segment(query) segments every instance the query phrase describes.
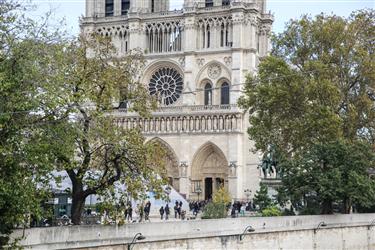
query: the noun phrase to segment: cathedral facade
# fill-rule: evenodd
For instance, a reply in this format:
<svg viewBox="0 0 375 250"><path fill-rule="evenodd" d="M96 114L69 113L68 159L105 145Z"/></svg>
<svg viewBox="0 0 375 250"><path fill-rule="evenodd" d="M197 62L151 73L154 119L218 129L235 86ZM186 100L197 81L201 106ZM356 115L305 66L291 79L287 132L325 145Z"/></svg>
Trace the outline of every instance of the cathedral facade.
<svg viewBox="0 0 375 250"><path fill-rule="evenodd" d="M160 143L167 150L166 164L170 185L189 200L209 199L215 190L223 185L230 193L233 199L247 199L253 196L262 177L258 167L260 160L258 155L251 152L254 144L248 139L247 131L249 118L247 113L238 107L237 102L242 92L247 74L256 73L258 62L269 50L269 37L273 20L272 15L266 13L265 0L185 0L182 10L169 10L169 0L86 0L86 14L81 23L82 32L94 32L111 37L121 56L133 49L139 48L143 51L147 62L140 79L148 89L151 95L157 95L160 100L160 107L153 113L151 118L143 118L120 107L116 113L117 123L127 128L140 127L148 140Z"/></svg>

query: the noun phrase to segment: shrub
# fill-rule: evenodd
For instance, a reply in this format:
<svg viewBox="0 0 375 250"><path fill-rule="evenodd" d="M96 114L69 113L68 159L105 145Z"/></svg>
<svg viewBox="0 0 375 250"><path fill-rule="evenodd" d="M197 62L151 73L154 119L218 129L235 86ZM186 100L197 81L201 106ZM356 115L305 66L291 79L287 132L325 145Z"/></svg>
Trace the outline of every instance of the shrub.
<svg viewBox="0 0 375 250"><path fill-rule="evenodd" d="M210 202L205 207L203 211L202 219L213 219L226 218L227 216L227 211L226 204L222 203L218 203Z"/></svg>
<svg viewBox="0 0 375 250"><path fill-rule="evenodd" d="M271 207L268 207L262 210L262 212L261 212L263 217L264 217L281 216L282 214L282 213L278 207L274 206L269 206Z"/></svg>

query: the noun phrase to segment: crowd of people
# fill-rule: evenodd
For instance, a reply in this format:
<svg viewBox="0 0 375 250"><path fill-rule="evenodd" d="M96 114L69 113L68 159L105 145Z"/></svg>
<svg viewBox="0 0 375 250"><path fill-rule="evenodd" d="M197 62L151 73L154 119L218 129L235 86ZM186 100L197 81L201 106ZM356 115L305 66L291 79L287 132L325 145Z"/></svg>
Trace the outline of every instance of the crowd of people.
<svg viewBox="0 0 375 250"><path fill-rule="evenodd" d="M130 202L127 203L124 213L125 222L132 223L146 221L150 221L151 204L150 200L145 203L140 203L136 205L134 209L132 203ZM256 208L252 202L235 201L235 202L227 204L228 217L229 216L233 218L241 216L245 216L245 211L255 211ZM189 217L190 219L197 218L198 214L203 211L205 207L210 201L204 200L202 201L191 201L188 203L190 212ZM178 219L185 220L187 216L186 212L183 208L183 201L175 201L173 208L174 215L174 219ZM160 220L169 220L171 215L172 209L168 203L164 204L166 205L160 207L159 209ZM109 213L104 213L105 218L109 219ZM91 214L91 209L89 209L88 214Z"/></svg>

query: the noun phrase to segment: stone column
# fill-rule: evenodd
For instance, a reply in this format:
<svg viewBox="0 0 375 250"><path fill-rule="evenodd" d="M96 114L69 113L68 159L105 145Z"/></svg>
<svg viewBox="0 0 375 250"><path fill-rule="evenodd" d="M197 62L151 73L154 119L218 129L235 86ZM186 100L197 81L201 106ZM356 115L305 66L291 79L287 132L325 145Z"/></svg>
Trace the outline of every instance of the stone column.
<svg viewBox="0 0 375 250"><path fill-rule="evenodd" d="M94 17L96 13L95 8L97 0L86 0L86 11L85 16L88 17Z"/></svg>
<svg viewBox="0 0 375 250"><path fill-rule="evenodd" d="M120 16L121 14L122 9L120 8L122 7L121 4L121 0L114 0L114 16Z"/></svg>
<svg viewBox="0 0 375 250"><path fill-rule="evenodd" d="M231 163L230 161L229 167L228 186L228 190L232 197L232 198L236 198L238 197L237 192L237 170L238 166L236 161L232 161Z"/></svg>

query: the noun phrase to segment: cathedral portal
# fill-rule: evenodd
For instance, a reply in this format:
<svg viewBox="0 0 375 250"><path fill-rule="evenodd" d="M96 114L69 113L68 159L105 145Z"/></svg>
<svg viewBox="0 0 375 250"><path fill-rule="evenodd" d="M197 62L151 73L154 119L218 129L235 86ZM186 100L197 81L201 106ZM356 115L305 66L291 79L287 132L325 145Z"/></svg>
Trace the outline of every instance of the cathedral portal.
<svg viewBox="0 0 375 250"><path fill-rule="evenodd" d="M193 188L193 192L197 198L199 190L201 191L202 198L206 200L211 199L213 193L218 189L223 186L226 188L228 187L228 163L222 151L214 143L208 142L202 146L197 152L194 157L192 164L191 182Z"/></svg>

